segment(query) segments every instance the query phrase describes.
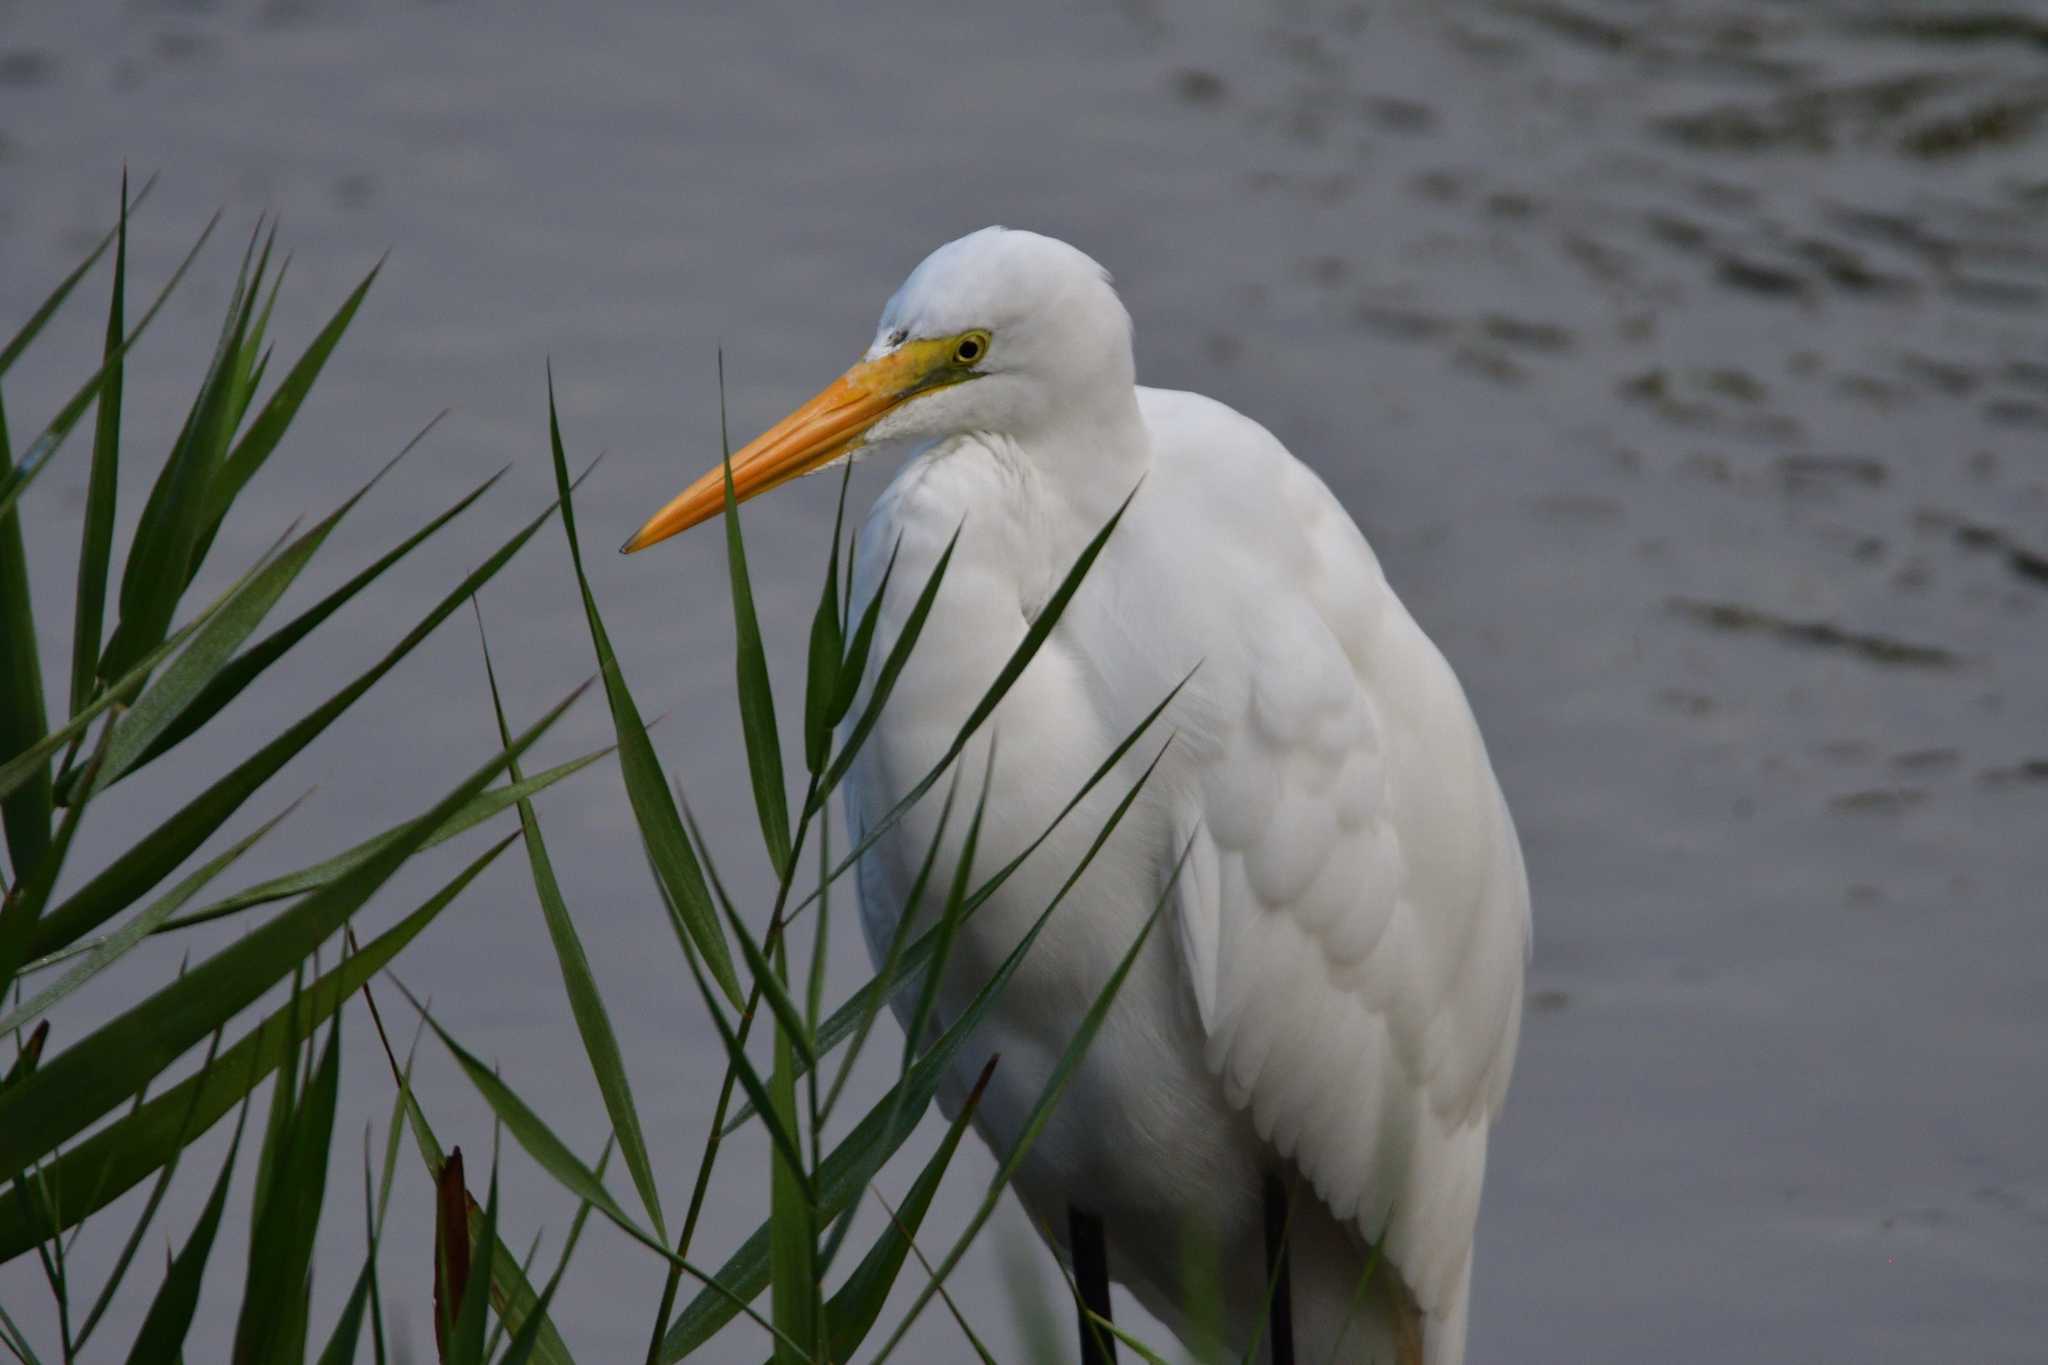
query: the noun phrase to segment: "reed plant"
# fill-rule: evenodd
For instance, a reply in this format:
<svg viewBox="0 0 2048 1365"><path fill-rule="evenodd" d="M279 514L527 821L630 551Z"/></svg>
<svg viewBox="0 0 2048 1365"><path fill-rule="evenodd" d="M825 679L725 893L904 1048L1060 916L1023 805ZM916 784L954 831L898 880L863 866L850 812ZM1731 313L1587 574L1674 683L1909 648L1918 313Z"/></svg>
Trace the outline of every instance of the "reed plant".
<svg viewBox="0 0 2048 1365"><path fill-rule="evenodd" d="M934 766L850 849L830 849L826 807L882 715L946 576L950 549L919 587L899 635L883 639L875 599L852 601L844 487L809 636L801 717L778 717L730 479L724 522L736 640L733 694L773 896L741 908L656 751L585 576L567 454L550 384L546 442L558 495L442 594L377 662L218 776L185 746L243 691L284 685L271 669L389 569L491 490L489 478L291 619L264 627L337 524L405 452L310 528L292 530L209 601L189 593L238 497L278 448L377 274L373 268L274 384L268 333L283 271L273 264L275 229L259 224L243 252L216 348L113 578L115 505L122 472L122 381L130 350L214 230L213 224L131 323L126 259L131 203L124 184L116 224L0 349L0 378L110 255L106 335L98 366L17 450L0 409L0 805L8 861L0 921L0 1028L15 1044L0 1077L0 1263L32 1257L48 1302L0 1302L0 1345L20 1361L180 1360L200 1297L237 1273L212 1256L232 1183L254 1190L231 1355L236 1362L387 1360L391 1345L379 1269L386 1213L411 1147L435 1197L435 1344L442 1362L570 1362L577 1357L549 1311L592 1213L665 1268L662 1294L648 1306L647 1362L684 1361L741 1317L776 1363L889 1359L976 1237L1056 1105L1160 909L1087 1014L961 1232L929 1263L914 1243L982 1093L976 1085L871 1243L850 1246L854 1218L884 1165L910 1140L949 1070L997 1067L976 1029L1153 772L1163 698L1024 851L993 869L977 865L990 771L959 772L972 741L1052 632L1117 521L1092 539ZM516 732L506 720L487 644L487 679L502 744L415 815L318 863L222 896L214 885L291 807L265 792L270 778L481 588L558 514L616 744L531 774L521 760L578 694ZM645 906L674 929L675 972L723 1048L717 1099L693 1166L666 1170L656 1157L691 1145L644 1125L622 1047L532 800L549 785L612 756L651 872ZM494 1069L388 973L399 954L515 841L520 844L611 1137L594 1161L579 1155L520 1093L523 1077ZM391 1035L403 1008L448 1052L510 1139L576 1198L579 1211L548 1274L512 1253L494 1158L479 1202L459 1147L444 1145ZM935 984L963 925L1098 785L1122 788L1083 860L962 1011L940 1019ZM878 971L828 1009L826 947L849 896L833 894L863 853L921 800L943 810L911 897L934 912L905 915ZM340 1017L359 1000L385 1044L395 1097L377 1160L360 1171L366 1247L358 1264L315 1267L316 1232L329 1207L339 1113ZM44 472L65 457L90 459L66 693L48 698L21 532ZM151 938L230 917L249 927L74 1041L52 1035L51 1008ZM157 762L179 764L189 799L125 849L79 837L83 811L109 789ZM406 863L493 818L517 823L378 935L359 940L352 921ZM761 1226L730 1245L714 1245L702 1218L728 1140L757 1126L770 1151ZM233 1135L199 1215L159 1273L140 1252L191 1144L230 1122ZM893 1083L879 1096L857 1095L848 1081L888 1006L902 1011L905 1037ZM122 1218L120 1255L98 1283L79 1283L69 1253L87 1220ZM311 1320L314 1274L352 1286L333 1322ZM110 1305L147 1300L130 1343L104 1340ZM74 860L97 869L67 896L54 893ZM898 1281L916 1285L907 1311L884 1315ZM216 851L216 837L236 818L255 827ZM990 1354L963 1317L966 1351Z"/></svg>

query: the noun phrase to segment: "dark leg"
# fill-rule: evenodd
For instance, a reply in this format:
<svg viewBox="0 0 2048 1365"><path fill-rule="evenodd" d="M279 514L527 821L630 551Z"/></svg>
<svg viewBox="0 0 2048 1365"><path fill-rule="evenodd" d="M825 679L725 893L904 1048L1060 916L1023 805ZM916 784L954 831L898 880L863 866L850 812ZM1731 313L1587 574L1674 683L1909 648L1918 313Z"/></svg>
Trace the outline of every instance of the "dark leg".
<svg viewBox="0 0 2048 1365"><path fill-rule="evenodd" d="M1085 1308L1107 1321L1112 1317L1104 1235L1099 1219L1070 1204L1069 1211L1070 1252L1077 1286ZM1083 1312L1079 1319L1082 1365L1113 1365L1117 1357L1113 1335L1093 1324Z"/></svg>
<svg viewBox="0 0 2048 1365"><path fill-rule="evenodd" d="M1264 1218L1268 1282L1272 1284L1268 1335L1272 1365L1295 1365L1291 1307L1291 1293L1287 1230L1288 1222L1288 1193L1278 1175L1267 1174L1264 1193Z"/></svg>

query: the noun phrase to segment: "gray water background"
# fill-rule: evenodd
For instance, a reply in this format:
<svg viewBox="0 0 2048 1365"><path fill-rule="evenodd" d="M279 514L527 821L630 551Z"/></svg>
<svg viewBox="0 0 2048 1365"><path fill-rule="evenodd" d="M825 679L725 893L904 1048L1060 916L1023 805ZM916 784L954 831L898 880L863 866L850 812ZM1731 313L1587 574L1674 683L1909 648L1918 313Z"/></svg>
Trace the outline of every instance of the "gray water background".
<svg viewBox="0 0 2048 1365"><path fill-rule="evenodd" d="M932 245L993 220L1065 235L1109 265L1136 320L1142 378L1214 394L1262 420L1334 486L1471 693L1527 844L1538 938L1521 1057L1484 1201L1472 1342L1474 1361L2030 1360L2048 1353L2048 629L2048 11L2037 5L1467 0L1432 5L727 7L272 3L0 4L0 316L10 328L110 220L120 164L163 179L134 229L132 298L161 279L214 207L226 232L129 368L124 529L205 362L240 236L267 209L294 255L278 336L293 351L387 246L392 258L327 376L213 553L215 585L296 517L324 513L444 405L453 415L337 532L306 601L504 463L501 487L194 743L94 808L89 845L115 849L370 661L497 537L548 500L542 365L551 356L572 455L611 452L578 500L587 539L602 551L716 453L715 348L723 346L735 436L774 419L857 353L887 292ZM650 890L615 771L598 767L540 802L552 852L623 1038L673 1218L684 1204L720 1061ZM455 619L308 752L224 836L311 786L315 794L246 864L246 880L304 864L424 806L495 745L473 629ZM628 674L743 896L764 890L729 697L730 629L718 536L590 563ZM605 1133L522 861L507 856L402 960L402 975L587 1154ZM592 660L558 532L550 528L482 597L515 724L588 675ZM756 587L778 673L794 686L834 491L819 479L750 507ZM583 1361L639 1359L660 1269L616 1234L592 1228L557 1314ZM354 1130L389 1113L390 1078L356 1017L315 1313L330 1322L360 1253ZM57 695L88 453L79 439L34 491L26 532ZM34 430L93 363L103 280L5 381L14 431ZM385 1259L386 1289L416 1359L428 1359L429 1186L408 1155ZM1011 1309L1022 1221L1008 1211L953 1283L1001 1359L1023 1356ZM764 1213L760 1151L729 1153L699 1246L730 1248ZM420 1073L440 1135L483 1163L489 1114L431 1046ZM559 1247L569 1201L508 1150L509 1241ZM54 1042L69 1043L176 963L175 941L68 1004ZM193 1359L224 1355L244 1244L232 1213ZM922 1239L943 1248L991 1168L975 1148ZM586 701L544 745L551 761L605 741L603 707ZM384 924L454 869L458 848L409 875L368 917ZM0 1300L48 1334L39 1276L0 1269ZM967 1347L935 1309L903 1358L962 1359ZM833 981L848 988L866 968L843 920ZM80 1243L86 1268L112 1257L119 1213ZM141 1313L133 1301L90 1353L115 1358ZM190 1174L167 1216L182 1236L205 1180ZM757 1359L759 1335L736 1327L714 1358ZM863 506L890 471L855 478Z"/></svg>

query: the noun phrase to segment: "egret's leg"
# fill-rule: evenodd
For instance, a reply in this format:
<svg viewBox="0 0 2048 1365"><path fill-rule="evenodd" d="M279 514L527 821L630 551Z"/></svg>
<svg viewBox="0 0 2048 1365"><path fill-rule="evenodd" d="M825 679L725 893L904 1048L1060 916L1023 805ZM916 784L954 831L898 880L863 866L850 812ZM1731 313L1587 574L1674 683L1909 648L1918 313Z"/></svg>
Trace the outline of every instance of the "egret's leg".
<svg viewBox="0 0 2048 1365"><path fill-rule="evenodd" d="M1272 1365L1295 1365L1288 1243L1288 1193L1279 1176L1269 1173L1265 1179L1264 1212L1267 1281L1272 1285L1268 1327L1269 1359Z"/></svg>
<svg viewBox="0 0 2048 1365"><path fill-rule="evenodd" d="M1079 1314L1082 1365L1113 1365L1116 1359L1115 1343L1112 1335L1089 1320L1090 1311L1106 1321L1112 1317L1105 1242L1101 1220L1070 1204L1069 1209L1069 1242L1074 1274L1083 1307Z"/></svg>

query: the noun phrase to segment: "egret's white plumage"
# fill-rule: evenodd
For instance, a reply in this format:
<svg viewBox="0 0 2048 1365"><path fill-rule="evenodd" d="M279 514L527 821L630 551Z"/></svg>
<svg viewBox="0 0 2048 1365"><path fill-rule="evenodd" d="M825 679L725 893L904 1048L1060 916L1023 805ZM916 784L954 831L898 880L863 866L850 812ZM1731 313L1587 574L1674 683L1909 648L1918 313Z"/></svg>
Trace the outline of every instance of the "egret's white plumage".
<svg viewBox="0 0 2048 1365"><path fill-rule="evenodd" d="M881 638L891 639L955 528L959 546L922 637L847 785L847 816L858 836L936 761L1080 549L1135 487L1139 491L1087 580L985 731L997 744L978 863L991 870L1028 843L1151 706L1194 670L1164 718L1174 740L1144 794L1019 970L942 1099L956 1107L989 1051L1003 1057L975 1118L994 1148L1006 1152L1077 1024L1187 854L1163 930L1150 941L1015 1187L1036 1222L1059 1239L1070 1200L1103 1219L1112 1274L1171 1325L1202 1319L1182 1283L1191 1239L1213 1239L1223 1275L1225 1336L1241 1350L1263 1314L1261 1190L1268 1171L1297 1179L1317 1196L1294 1201L1294 1302L1299 1360L1460 1361L1486 1143L1514 1062L1530 933L1528 892L1516 836L1473 717L1450 667L1404 609L1354 523L1319 478L1254 422L1200 395L1135 387L1129 319L1102 269L1071 246L1031 233L989 228L933 252L889 302L868 357L842 384L979 335L976 361L862 419L865 440L915 443L861 534L855 600L874 594L890 553L900 556L881 603ZM940 1023L962 1008L1051 897L1153 751L1141 747L966 925L938 996ZM872 949L885 949L940 816L934 797L881 838L860 865L861 909ZM1384 1235L1384 1270L1357 1296L1370 1242ZM942 860L960 852L963 819L941 840ZM811 466L851 448L811 441Z"/></svg>

